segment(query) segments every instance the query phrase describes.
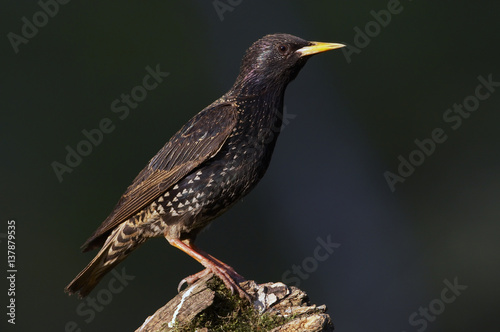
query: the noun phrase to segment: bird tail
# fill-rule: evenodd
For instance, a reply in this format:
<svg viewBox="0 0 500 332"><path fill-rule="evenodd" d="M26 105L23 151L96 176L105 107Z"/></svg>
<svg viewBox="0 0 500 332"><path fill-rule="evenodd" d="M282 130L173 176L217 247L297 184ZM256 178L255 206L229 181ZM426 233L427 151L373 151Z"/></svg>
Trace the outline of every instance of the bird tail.
<svg viewBox="0 0 500 332"><path fill-rule="evenodd" d="M110 235L101 249L91 262L66 286L65 290L69 295L78 294L79 298L85 297L93 290L103 277L125 258L142 243L136 234L131 234L129 225L125 222L115 229Z"/></svg>

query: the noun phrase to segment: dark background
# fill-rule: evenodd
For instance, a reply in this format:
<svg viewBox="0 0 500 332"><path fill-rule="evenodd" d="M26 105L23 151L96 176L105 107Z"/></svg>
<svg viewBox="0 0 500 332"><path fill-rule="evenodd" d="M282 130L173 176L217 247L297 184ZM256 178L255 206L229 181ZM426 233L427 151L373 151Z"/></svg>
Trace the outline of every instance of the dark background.
<svg viewBox="0 0 500 332"><path fill-rule="evenodd" d="M499 296L499 151L500 87L454 130L442 118L446 110L475 93L479 75L500 82L498 1L405 1L381 31L373 30L368 44L349 57L340 49L313 57L288 89L285 100L288 123L280 137L269 171L254 191L199 236L198 245L235 267L243 275L258 282L279 281L292 266L311 261L319 238L341 244L326 260L318 263L300 284L315 304L327 304L337 331L474 331L498 328ZM140 326L145 318L175 295L178 280L201 269L199 264L161 239L151 240L116 268L135 278L91 318L76 311L83 302L62 292L65 285L92 259L95 252L83 255L78 249L110 212L122 193L148 161L189 118L232 87L244 50L265 33L286 32L311 40L341 42L356 46L355 26L362 30L374 18L370 11L387 10L388 1L233 1L232 9L219 16L212 1L116 1L96 2L70 1L15 52L7 36L11 32L20 35L24 16L31 22L41 7L35 1L2 3L1 82L1 199L2 311L8 303L6 278L7 220L16 220L16 326L9 325L5 313L1 312L1 331L62 331L71 320L83 331L130 331ZM430 138L433 128L442 128L448 138L392 192L383 176L386 171L398 173L399 154L406 158L416 147L414 141ZM104 117L112 120L116 128L59 182L50 164L65 161L67 144L74 149L83 138L82 130L93 130ZM141 83L147 66L156 67L171 74L122 120L111 109L111 102ZM438 309L445 278L467 288L428 323L410 324L409 316L432 303ZM108 291L109 274L90 296Z"/></svg>

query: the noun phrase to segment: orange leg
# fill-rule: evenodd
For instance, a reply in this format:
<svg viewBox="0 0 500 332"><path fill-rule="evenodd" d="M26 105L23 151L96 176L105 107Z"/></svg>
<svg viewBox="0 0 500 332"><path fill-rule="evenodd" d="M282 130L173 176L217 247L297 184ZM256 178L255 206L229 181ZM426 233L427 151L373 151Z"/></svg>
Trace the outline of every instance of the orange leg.
<svg viewBox="0 0 500 332"><path fill-rule="evenodd" d="M223 281L226 286L232 293L236 290L241 298L246 298L251 301L249 295L240 287L238 283L246 280L231 267L210 255L197 247L188 240L171 239L167 239L171 245L183 251L195 259L207 269L193 275L187 277L180 282L178 289L180 289L184 283L192 284L209 273L212 272Z"/></svg>

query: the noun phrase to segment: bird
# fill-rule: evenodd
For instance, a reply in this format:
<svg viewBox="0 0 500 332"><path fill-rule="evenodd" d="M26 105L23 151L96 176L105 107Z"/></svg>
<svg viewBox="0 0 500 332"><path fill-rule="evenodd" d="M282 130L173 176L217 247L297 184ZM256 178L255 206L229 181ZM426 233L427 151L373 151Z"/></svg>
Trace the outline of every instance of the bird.
<svg viewBox="0 0 500 332"><path fill-rule="evenodd" d="M150 238L163 237L173 246L181 250L199 262L206 269L180 280L178 292L186 282L189 286L211 272L218 277L232 293L237 292L240 297L250 300L249 296L240 285L245 279L230 266L202 250L194 244L197 235L212 221L226 211L251 191L264 175L269 165L282 124L284 96L288 84L295 78L311 56L319 53L344 47L344 44L308 41L289 34L278 33L267 35L253 43L244 54L236 81L230 90L189 120L158 152L132 182L109 215L81 247L83 252L100 249L92 261L64 288L69 295L76 294L81 298L87 296L102 278L133 251Z"/></svg>

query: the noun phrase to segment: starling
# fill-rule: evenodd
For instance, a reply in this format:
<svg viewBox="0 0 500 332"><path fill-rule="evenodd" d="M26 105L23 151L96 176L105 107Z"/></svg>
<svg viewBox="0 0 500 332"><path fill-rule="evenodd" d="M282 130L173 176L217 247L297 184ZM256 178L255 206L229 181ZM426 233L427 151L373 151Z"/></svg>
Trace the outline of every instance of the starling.
<svg viewBox="0 0 500 332"><path fill-rule="evenodd" d="M180 129L150 161L124 193L111 213L82 247L83 252L100 248L96 256L64 290L70 294L79 293L79 297L85 297L109 271L149 238L163 236L174 246L188 254L204 266L205 270L181 280L178 289L185 283L191 284L208 273L213 273L223 281L227 288L243 297L249 297L239 285L244 279L234 269L195 246L194 241L201 230L252 190L267 170L281 126L284 94L287 86L297 75L311 55L345 46L334 43L311 42L288 34L270 34L255 42L246 52L242 60L239 74L233 86L227 93L197 114Z"/></svg>

